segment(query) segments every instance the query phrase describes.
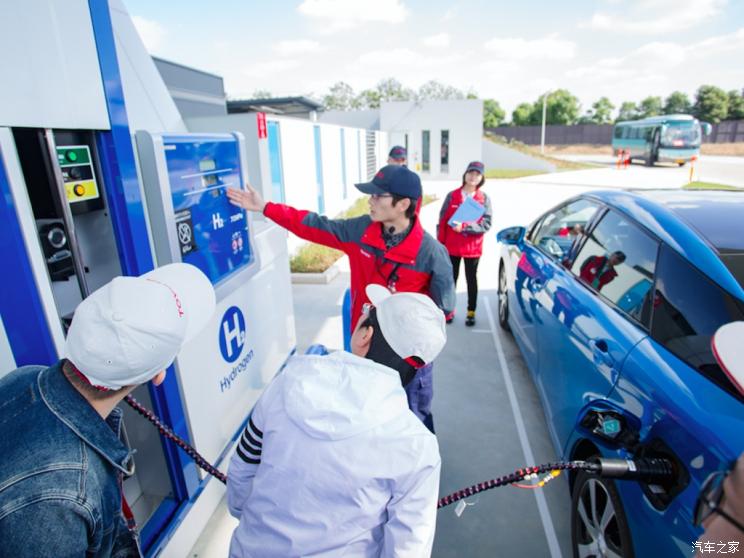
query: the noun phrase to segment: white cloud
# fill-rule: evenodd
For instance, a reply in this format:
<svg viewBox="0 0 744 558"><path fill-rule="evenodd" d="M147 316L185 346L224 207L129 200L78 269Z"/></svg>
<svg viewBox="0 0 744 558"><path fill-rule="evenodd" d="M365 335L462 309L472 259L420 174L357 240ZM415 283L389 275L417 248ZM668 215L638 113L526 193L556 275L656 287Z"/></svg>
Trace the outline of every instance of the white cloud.
<svg viewBox="0 0 744 558"><path fill-rule="evenodd" d="M421 42L424 46L432 48L445 48L450 46L450 35L446 33L441 33L434 35L423 38Z"/></svg>
<svg viewBox="0 0 744 558"><path fill-rule="evenodd" d="M274 51L283 56L290 56L298 54L311 53L317 53L323 50L321 46L317 41L299 39L301 40L289 40L281 41L274 46Z"/></svg>
<svg viewBox="0 0 744 558"><path fill-rule="evenodd" d="M437 55L435 56L427 56L407 48L395 48L397 49L380 50L372 51L361 55L357 60L357 64L370 68L377 68L388 69L388 75L393 60L415 70L434 68L449 68L449 65L463 58L463 54L453 54L446 56ZM429 79L437 79L430 71L426 73L431 76ZM405 85L408 85L409 78L406 78ZM406 73L411 76L413 70Z"/></svg>
<svg viewBox="0 0 744 558"><path fill-rule="evenodd" d="M596 12L589 21L580 25L592 29L625 33L651 34L658 33L676 32L694 27L719 14L726 4L728 0L634 0L623 5L621 9L611 12Z"/></svg>
<svg viewBox="0 0 744 558"><path fill-rule="evenodd" d="M452 20L456 14L457 12L457 8L455 7L449 7L445 12L441 19L442 22L446 22Z"/></svg>
<svg viewBox="0 0 744 558"><path fill-rule="evenodd" d="M401 0L304 0L297 9L302 15L321 21L325 26L324 31L334 31L351 29L366 23L391 23L395 24L402 23L407 17L409 13L408 9L402 4Z"/></svg>
<svg viewBox="0 0 744 558"><path fill-rule="evenodd" d="M246 76L260 78L268 76L274 76L294 69L300 66L300 62L298 60L288 59L282 59L280 60L269 60L241 68L240 73Z"/></svg>
<svg viewBox="0 0 744 558"><path fill-rule="evenodd" d="M558 39L554 34L544 38L531 40L520 38L495 38L488 41L484 44L484 48L499 58L510 60L542 59L547 60L568 60L574 58L576 51L576 44L571 41Z"/></svg>
<svg viewBox="0 0 744 558"><path fill-rule="evenodd" d="M735 32L725 35L714 37L700 41L692 45L687 48L690 58L708 58L714 56L721 56L728 53L734 53L733 60L740 60L744 54L744 26Z"/></svg>
<svg viewBox="0 0 744 558"><path fill-rule="evenodd" d="M162 44L167 32L165 28L158 22L135 15L130 17L134 25L147 50L151 53L159 48Z"/></svg>

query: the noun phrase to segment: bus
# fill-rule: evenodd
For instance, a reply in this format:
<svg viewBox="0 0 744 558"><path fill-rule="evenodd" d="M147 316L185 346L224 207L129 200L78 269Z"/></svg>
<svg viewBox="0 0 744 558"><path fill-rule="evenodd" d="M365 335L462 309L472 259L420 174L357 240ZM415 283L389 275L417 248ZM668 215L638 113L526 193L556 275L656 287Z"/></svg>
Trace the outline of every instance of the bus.
<svg viewBox="0 0 744 558"><path fill-rule="evenodd" d="M702 123L692 116L684 114L673 114L650 117L633 121L618 122L614 127L612 143L613 153L616 157L623 150L629 155L630 159L643 160L647 166L651 166L657 162L669 162L676 163L681 166L693 158L699 156L702 134L709 135L712 127L709 123Z"/></svg>

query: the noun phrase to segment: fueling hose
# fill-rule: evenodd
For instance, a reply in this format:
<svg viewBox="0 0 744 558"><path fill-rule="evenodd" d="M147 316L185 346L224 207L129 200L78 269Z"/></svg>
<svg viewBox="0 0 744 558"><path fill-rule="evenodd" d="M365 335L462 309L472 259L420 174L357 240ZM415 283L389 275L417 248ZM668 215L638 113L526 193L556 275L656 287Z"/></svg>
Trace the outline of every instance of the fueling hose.
<svg viewBox="0 0 744 558"><path fill-rule="evenodd" d="M162 436L172 441L192 458L197 465L209 474L216 478L224 484L227 482L227 477L198 453L195 449L184 440L176 434L167 426L151 411L143 406L131 395L127 395L124 400L137 412L153 424L159 431Z"/></svg>
<svg viewBox="0 0 744 558"><path fill-rule="evenodd" d="M575 471L583 470L601 477L623 480L638 480L646 482L658 482L674 475L673 466L669 460L662 458L618 459L614 458L594 457L587 460L580 460L564 462L556 462L519 469L510 474L470 486L438 499L437 509L448 506L458 501L484 491L503 486L512 485L522 488L541 488L564 470ZM198 466L224 484L227 482L227 476L212 465L190 445L176 434L151 411L142 406L133 396L129 395L124 399L134 410L156 426L162 436L172 441L192 458ZM520 484L521 481L538 479L536 484Z"/></svg>

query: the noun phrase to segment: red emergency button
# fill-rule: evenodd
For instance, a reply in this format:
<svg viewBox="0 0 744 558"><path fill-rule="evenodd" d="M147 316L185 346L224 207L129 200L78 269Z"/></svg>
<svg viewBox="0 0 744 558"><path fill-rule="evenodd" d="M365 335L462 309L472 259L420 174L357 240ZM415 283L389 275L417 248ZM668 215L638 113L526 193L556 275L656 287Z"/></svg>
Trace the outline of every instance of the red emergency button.
<svg viewBox="0 0 744 558"><path fill-rule="evenodd" d="M73 187L73 191L76 196L81 197L85 194L85 188L82 184L78 184Z"/></svg>

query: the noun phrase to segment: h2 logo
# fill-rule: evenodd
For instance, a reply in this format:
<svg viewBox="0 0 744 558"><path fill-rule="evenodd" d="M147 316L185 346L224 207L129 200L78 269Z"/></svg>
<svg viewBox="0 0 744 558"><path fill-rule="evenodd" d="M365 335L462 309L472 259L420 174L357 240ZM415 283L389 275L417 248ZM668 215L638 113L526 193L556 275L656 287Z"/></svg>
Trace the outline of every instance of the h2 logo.
<svg viewBox="0 0 744 558"><path fill-rule="evenodd" d="M246 337L246 330L244 317L240 309L235 306L231 306L224 314L220 324L219 341L221 353L225 361L230 363L236 361L240 355L244 346Z"/></svg>

